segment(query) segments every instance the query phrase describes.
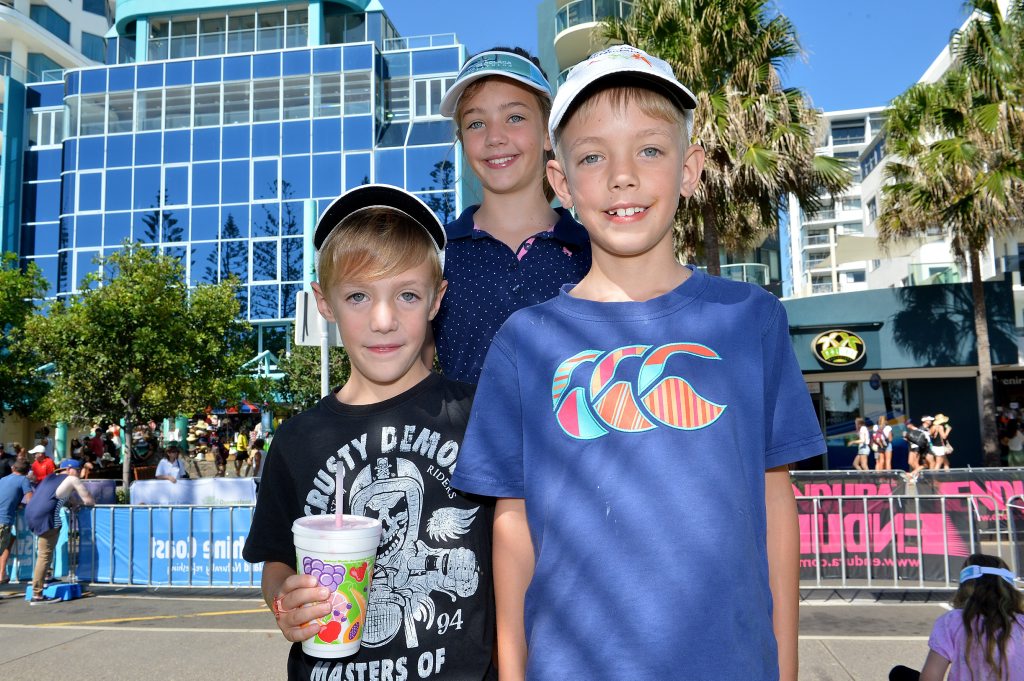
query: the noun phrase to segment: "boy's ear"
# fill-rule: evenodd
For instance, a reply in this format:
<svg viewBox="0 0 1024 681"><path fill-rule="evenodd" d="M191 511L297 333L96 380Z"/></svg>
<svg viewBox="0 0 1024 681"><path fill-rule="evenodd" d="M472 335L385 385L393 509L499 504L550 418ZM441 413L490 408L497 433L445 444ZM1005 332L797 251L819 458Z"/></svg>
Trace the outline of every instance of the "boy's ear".
<svg viewBox="0 0 1024 681"><path fill-rule="evenodd" d="M691 145L685 150L683 165L682 180L680 190L680 195L685 198L688 198L694 194L699 185L705 162L705 153L702 147L698 145Z"/></svg>
<svg viewBox="0 0 1024 681"><path fill-rule="evenodd" d="M439 310L440 305L446 291L448 283L447 280L442 280L436 294L433 299L428 318L428 320L433 321Z"/></svg>
<svg viewBox="0 0 1024 681"><path fill-rule="evenodd" d="M330 306L318 282L312 282L311 287L313 291L317 306L317 308L323 318L331 322L336 322L333 311Z"/></svg>
<svg viewBox="0 0 1024 681"><path fill-rule="evenodd" d="M568 209L572 207L573 203L566 174L557 158L548 161L546 167L547 178L550 185L564 208Z"/></svg>

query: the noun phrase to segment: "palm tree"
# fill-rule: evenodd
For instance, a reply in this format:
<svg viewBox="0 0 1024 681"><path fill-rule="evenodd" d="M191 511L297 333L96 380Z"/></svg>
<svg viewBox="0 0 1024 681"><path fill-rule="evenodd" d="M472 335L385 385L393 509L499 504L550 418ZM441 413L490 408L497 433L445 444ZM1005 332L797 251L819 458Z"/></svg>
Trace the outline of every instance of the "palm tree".
<svg viewBox="0 0 1024 681"><path fill-rule="evenodd" d="M972 21L952 38L953 64L936 83L914 85L894 100L886 118L887 151L896 158L884 170L891 184L883 188L883 203L878 220L880 241L884 243L921 236L930 228L939 227L947 231L956 260L970 269L978 363L983 447L986 465L999 465L989 336L980 259L991 238L1017 231L1024 208L1024 114L1021 95L1024 71L1024 0L1013 0L1005 19L996 0L974 0L969 6L976 11Z"/></svg>
<svg viewBox="0 0 1024 681"><path fill-rule="evenodd" d="M720 273L720 248L739 250L747 248L778 227L780 211L786 207L787 193L792 193L811 211L820 206L819 195L838 193L850 184L851 176L841 160L814 155L820 114L809 106L800 90L782 87L778 70L800 52L793 25L786 17L769 10L770 0L638 0L627 19L605 19L604 39L629 43L669 62L682 82L698 95L694 140L704 148L707 157L702 184L695 196L680 206L676 224L680 243L693 246L701 234L709 273Z"/></svg>

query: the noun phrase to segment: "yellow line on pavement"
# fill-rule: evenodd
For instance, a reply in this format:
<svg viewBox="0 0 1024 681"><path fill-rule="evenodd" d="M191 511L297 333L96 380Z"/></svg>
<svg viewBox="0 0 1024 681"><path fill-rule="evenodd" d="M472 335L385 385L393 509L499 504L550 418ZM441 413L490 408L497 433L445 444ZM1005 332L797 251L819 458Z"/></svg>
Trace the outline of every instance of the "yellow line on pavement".
<svg viewBox="0 0 1024 681"><path fill-rule="evenodd" d="M256 609L204 612L181 615L160 615L136 617L124 617L104 619L38 624L38 626L51 628L78 625L85 625L128 622L150 621L172 619L182 619L196 617L205 617L257 613L267 611L266 606Z"/></svg>

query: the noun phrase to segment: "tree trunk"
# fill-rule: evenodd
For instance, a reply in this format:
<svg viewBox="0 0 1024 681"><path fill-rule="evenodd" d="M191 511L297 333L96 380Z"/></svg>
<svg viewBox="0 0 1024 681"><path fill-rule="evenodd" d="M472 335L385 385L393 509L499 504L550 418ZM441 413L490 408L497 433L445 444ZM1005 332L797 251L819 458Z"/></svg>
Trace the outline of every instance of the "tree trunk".
<svg viewBox="0 0 1024 681"><path fill-rule="evenodd" d="M124 436L121 441L123 445L122 454L122 482L126 495L129 488L129 482L131 474L131 452L133 451L132 438L132 428L133 426L131 417L125 417Z"/></svg>
<svg viewBox="0 0 1024 681"><path fill-rule="evenodd" d="M970 256L971 281L978 362L978 388L981 399L980 412L981 435L985 466L1000 466L1000 451L998 446L993 385L993 377L987 321L987 311L980 268L980 258L977 251L971 251Z"/></svg>
<svg viewBox="0 0 1024 681"><path fill-rule="evenodd" d="M712 206L705 204L702 209L704 246L706 264L708 273L717 276L721 275L720 254L717 227L717 217Z"/></svg>

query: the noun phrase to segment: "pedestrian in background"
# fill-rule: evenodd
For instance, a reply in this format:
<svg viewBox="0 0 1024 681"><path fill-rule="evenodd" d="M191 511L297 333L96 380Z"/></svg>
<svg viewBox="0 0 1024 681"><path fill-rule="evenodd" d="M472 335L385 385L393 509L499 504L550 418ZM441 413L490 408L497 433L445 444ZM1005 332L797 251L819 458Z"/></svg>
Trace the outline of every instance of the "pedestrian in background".
<svg viewBox="0 0 1024 681"><path fill-rule="evenodd" d="M934 423L931 429L931 435L933 443L933 452L935 456L935 469L950 469L949 458L953 451L953 448L949 441L949 435L952 429L949 423L948 417L941 413L935 415Z"/></svg>
<svg viewBox="0 0 1024 681"><path fill-rule="evenodd" d="M0 481L0 584L8 584L7 565L11 550L17 538L15 521L18 507L23 501L27 503L32 498L32 488L27 476L31 466L25 461L16 461L12 466L12 473Z"/></svg>
<svg viewBox="0 0 1024 681"><path fill-rule="evenodd" d="M870 451L870 434L864 419L858 416L855 420L855 426L858 436L855 444L858 449L853 461L853 465L856 470L869 470L868 459Z"/></svg>

